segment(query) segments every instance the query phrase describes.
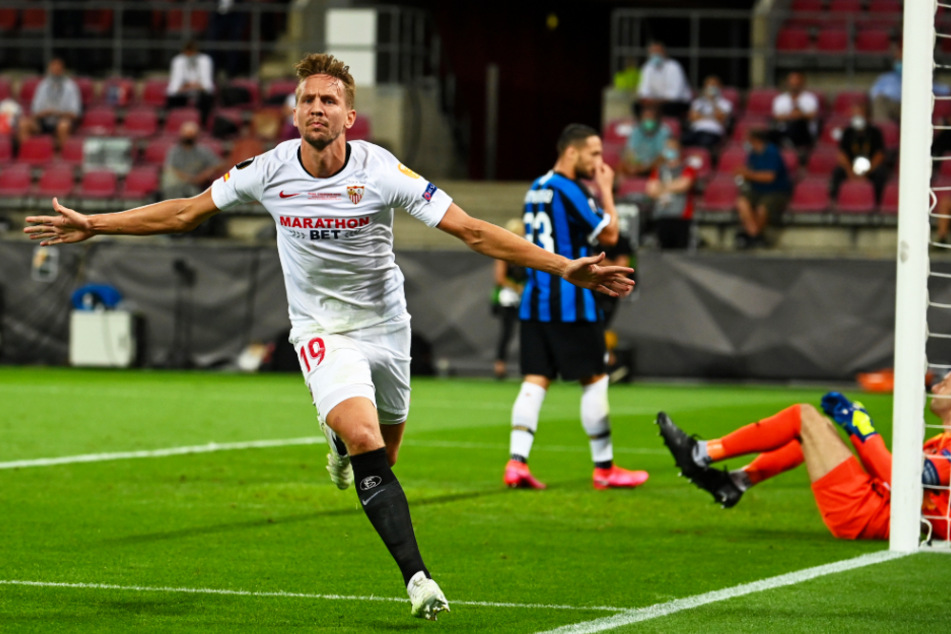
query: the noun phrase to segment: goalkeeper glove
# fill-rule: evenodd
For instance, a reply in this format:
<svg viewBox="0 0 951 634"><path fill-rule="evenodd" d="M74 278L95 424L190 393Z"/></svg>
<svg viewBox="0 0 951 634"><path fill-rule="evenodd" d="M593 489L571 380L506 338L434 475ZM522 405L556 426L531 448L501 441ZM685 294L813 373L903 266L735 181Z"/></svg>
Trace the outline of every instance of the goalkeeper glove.
<svg viewBox="0 0 951 634"><path fill-rule="evenodd" d="M868 437L877 433L868 412L861 403L857 401L853 402L839 392L830 392L822 397L821 404L823 411L845 430L850 435L854 435L864 442Z"/></svg>

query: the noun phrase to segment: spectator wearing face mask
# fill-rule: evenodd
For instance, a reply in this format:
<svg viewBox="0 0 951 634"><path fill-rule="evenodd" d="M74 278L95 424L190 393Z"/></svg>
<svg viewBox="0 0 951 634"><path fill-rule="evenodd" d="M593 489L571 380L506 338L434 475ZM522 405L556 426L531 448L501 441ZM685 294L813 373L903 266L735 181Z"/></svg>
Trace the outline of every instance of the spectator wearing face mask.
<svg viewBox="0 0 951 634"><path fill-rule="evenodd" d="M787 90L774 98L772 105L772 110L776 142L780 143L787 142L798 149L807 148L813 146L818 130L819 100L815 94L805 89L805 77L801 72L789 72L786 82Z"/></svg>
<svg viewBox="0 0 951 634"><path fill-rule="evenodd" d="M902 52L900 48L896 48L893 52L894 56L892 70L879 75L869 92L871 102L872 120L878 122L891 120L896 122L900 122L901 103L902 57Z"/></svg>
<svg viewBox="0 0 951 634"><path fill-rule="evenodd" d="M658 107L663 115L682 118L689 108L692 93L682 66L679 62L668 57L665 46L662 42L654 41L648 47L649 58L642 68L637 93L641 106L650 105Z"/></svg>
<svg viewBox="0 0 951 634"><path fill-rule="evenodd" d="M633 129L627 141L620 168L621 173L630 176L647 176L662 162L662 152L671 134L669 127L660 120L658 110L653 106L645 106L642 110L639 122Z"/></svg>
<svg viewBox="0 0 951 634"><path fill-rule="evenodd" d="M884 188L889 175L885 159L885 147L882 133L879 128L869 122L867 118L867 107L863 104L854 104L851 109L851 122L849 127L844 129L839 143L838 154L838 164L833 172L830 187L830 196L835 199L843 182L855 179L865 179L871 182L875 191L876 203L880 204Z"/></svg>
<svg viewBox="0 0 951 634"><path fill-rule="evenodd" d="M682 141L684 146L701 146L713 151L723 139L732 111L732 104L721 95L721 83L719 77L711 75L706 78L702 94L693 100L688 115L689 129L684 135Z"/></svg>
<svg viewBox="0 0 951 634"><path fill-rule="evenodd" d="M647 184L646 193L653 201L652 219L659 245L664 249L684 249L689 247L693 222L694 200L694 185L696 181L696 170L684 163L679 141L675 138L669 138L662 151L662 161L653 171Z"/></svg>
<svg viewBox="0 0 951 634"><path fill-rule="evenodd" d="M29 116L20 117L18 123L18 139L21 144L33 136L39 134L53 134L60 149L74 130L78 122L82 107L80 90L75 82L66 75L65 66L61 58L54 58L49 62L47 74L39 84L32 99Z"/></svg>
<svg viewBox="0 0 951 634"><path fill-rule="evenodd" d="M187 198L198 195L209 185L211 180L218 175L227 167L220 157L208 147L198 144L199 126L193 122L186 122L180 127L178 143L169 149L164 163L161 192L163 198Z"/></svg>

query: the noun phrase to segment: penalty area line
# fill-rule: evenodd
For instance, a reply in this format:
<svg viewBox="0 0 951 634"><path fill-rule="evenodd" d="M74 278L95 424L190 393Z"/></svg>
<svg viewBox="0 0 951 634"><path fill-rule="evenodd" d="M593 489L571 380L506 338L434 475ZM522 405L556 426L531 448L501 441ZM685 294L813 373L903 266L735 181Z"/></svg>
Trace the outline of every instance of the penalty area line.
<svg viewBox="0 0 951 634"><path fill-rule="evenodd" d="M777 588L793 585L824 576L855 569L903 557L911 553L882 551L863 555L850 559L805 569L720 590L626 611L619 614L545 631L543 634L593 634L640 622L650 620L706 605Z"/></svg>
<svg viewBox="0 0 951 634"><path fill-rule="evenodd" d="M274 591L270 592L205 588L133 586L93 583L45 582L22 580L0 580L0 585L53 588L124 591L148 593L177 593L218 595L263 598L290 598L347 601L401 602L407 602L408 598L327 594ZM529 604L505 602L471 601L452 601L450 605L461 605L478 607L544 609L556 610L625 612L629 608L605 606L579 606L548 604Z"/></svg>

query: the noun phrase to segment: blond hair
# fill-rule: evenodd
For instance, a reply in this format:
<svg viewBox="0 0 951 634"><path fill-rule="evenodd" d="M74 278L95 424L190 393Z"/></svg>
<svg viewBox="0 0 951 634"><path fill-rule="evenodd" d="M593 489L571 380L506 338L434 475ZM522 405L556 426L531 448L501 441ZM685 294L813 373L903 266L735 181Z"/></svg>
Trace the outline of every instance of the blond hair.
<svg viewBox="0 0 951 634"><path fill-rule="evenodd" d="M297 76L299 80L296 97L300 98L300 86L303 81L312 76L321 74L328 75L341 81L343 85L345 100L348 108L353 108L355 100L355 87L354 80L349 71L349 66L337 59L333 55L321 53L314 53L304 57L295 66Z"/></svg>

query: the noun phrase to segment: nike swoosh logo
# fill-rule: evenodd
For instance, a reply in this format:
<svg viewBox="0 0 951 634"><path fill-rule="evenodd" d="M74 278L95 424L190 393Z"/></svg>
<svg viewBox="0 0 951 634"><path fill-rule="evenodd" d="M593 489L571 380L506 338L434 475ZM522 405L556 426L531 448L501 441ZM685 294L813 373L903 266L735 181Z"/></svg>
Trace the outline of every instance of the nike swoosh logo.
<svg viewBox="0 0 951 634"><path fill-rule="evenodd" d="M382 493L382 490L376 492L365 500L361 499L363 506L365 506L374 498L381 493Z"/></svg>
<svg viewBox="0 0 951 634"><path fill-rule="evenodd" d="M280 198L291 198L300 195L300 193L285 194L282 190L279 194Z"/></svg>

